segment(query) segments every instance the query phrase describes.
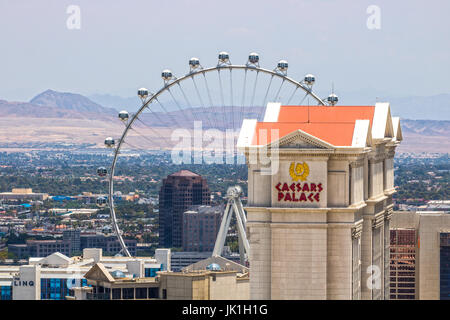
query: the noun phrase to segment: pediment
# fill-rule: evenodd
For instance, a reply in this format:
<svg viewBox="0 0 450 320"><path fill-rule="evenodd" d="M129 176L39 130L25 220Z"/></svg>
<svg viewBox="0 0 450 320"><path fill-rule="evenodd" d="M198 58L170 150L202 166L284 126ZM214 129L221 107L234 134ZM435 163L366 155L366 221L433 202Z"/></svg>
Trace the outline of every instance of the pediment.
<svg viewBox="0 0 450 320"><path fill-rule="evenodd" d="M106 269L103 264L99 263L96 263L84 276L85 278L89 280L102 281L110 282L114 282L114 278L111 275Z"/></svg>
<svg viewBox="0 0 450 320"><path fill-rule="evenodd" d="M375 106L375 109L372 126L372 138L375 140L382 140L385 138L390 138L394 137L394 133L392 119L390 109L390 103L382 103L378 102Z"/></svg>
<svg viewBox="0 0 450 320"><path fill-rule="evenodd" d="M45 260L44 264L55 265L67 265L71 263L72 261L69 257L65 256L65 255L58 252L56 252L46 257Z"/></svg>
<svg viewBox="0 0 450 320"><path fill-rule="evenodd" d="M293 132L270 144L269 148L276 145L281 149L333 149L334 146L301 130L297 130Z"/></svg>

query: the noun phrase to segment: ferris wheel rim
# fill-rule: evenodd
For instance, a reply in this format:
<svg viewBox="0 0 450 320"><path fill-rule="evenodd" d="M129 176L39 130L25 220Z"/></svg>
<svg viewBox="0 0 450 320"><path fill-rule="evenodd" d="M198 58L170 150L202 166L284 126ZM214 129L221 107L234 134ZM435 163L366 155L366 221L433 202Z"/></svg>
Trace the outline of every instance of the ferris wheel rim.
<svg viewBox="0 0 450 320"><path fill-rule="evenodd" d="M109 175L108 202L113 226L124 254L129 257L132 257L124 241L119 229L116 216L113 197L114 189L114 173L119 153L125 138L132 125L142 112L154 101L162 94L167 91L173 86L190 78L194 78L195 76L225 69L234 70L232 69L261 72L281 78L283 81L287 81L306 92L306 94L311 96L317 101L319 105L325 106L326 104L323 100L314 93L311 88L287 76L287 73L283 73L279 71L262 68L258 65L251 65L247 64L243 65L223 64L219 64L213 67L194 69L187 74L179 78L175 78L170 81L165 81L165 85L155 93L150 95L145 101L143 98L143 103L137 112L133 114L127 122L124 130L117 144L114 149L113 161L111 165Z"/></svg>

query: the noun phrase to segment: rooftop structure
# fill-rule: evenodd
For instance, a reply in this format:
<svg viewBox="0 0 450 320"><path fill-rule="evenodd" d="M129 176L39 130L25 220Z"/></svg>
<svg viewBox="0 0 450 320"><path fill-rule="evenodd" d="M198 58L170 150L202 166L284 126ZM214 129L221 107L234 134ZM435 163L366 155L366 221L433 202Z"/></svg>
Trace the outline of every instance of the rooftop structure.
<svg viewBox="0 0 450 320"><path fill-rule="evenodd" d="M43 201L49 198L47 193L33 193L31 188L13 188L11 192L4 192L0 193L0 200L20 201L31 200L36 200Z"/></svg>
<svg viewBox="0 0 450 320"><path fill-rule="evenodd" d="M11 293L7 296L2 296L0 299L17 300L64 300L71 294L70 290L76 287L88 286L85 276L95 265L101 265L113 281L115 279L113 275L124 275L126 279L139 278L155 278L157 271L167 270L168 265L170 269L170 250L164 249L157 249L154 258L150 257L137 257L133 258L125 257L104 257L101 249L83 249L83 255L70 258L65 255L58 252L52 254L46 257L40 258L33 257L29 259L28 264L20 266L0 266L0 286L3 291Z"/></svg>
<svg viewBox="0 0 450 320"><path fill-rule="evenodd" d="M85 275L89 288L78 287L73 289L73 299L80 300L145 300L149 299L186 300L240 300L249 298L249 285L248 270L244 266L242 270L226 269L208 259L208 261L201 261L202 265L209 263L206 267L200 269L189 267L182 272L158 271L155 277L133 277L124 272L108 270L102 263L95 264ZM230 265L235 263L220 257L213 257L218 261Z"/></svg>

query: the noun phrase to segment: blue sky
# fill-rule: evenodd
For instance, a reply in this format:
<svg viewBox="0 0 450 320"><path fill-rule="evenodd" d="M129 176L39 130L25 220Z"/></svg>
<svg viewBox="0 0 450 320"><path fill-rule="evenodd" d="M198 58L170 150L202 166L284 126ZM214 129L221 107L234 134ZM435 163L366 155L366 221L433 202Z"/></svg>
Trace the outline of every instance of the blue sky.
<svg viewBox="0 0 450 320"><path fill-rule="evenodd" d="M260 0L256 1L176 0L156 1L124 0L39 0L0 0L0 99L25 101L48 88L85 94L104 93L123 96L133 96L137 87L145 86L154 91L162 85L160 71L168 67L176 74L184 74L188 71L187 60L193 56L199 57L203 65L209 66L217 64L217 53L222 50L229 51L233 63L245 63L249 52L256 51L261 55L261 65L272 69L280 59L287 59L290 64L289 75L300 80L306 72L316 74L318 91L329 92L333 82L336 90L357 95L425 96L450 92L450 18L450 2L446 0L425 1L345 0ZM65 24L69 16L66 12L68 5L78 5L81 10L81 30L69 30ZM366 11L369 5L376 5L380 8L381 30L368 30L366 23L369 16Z"/></svg>

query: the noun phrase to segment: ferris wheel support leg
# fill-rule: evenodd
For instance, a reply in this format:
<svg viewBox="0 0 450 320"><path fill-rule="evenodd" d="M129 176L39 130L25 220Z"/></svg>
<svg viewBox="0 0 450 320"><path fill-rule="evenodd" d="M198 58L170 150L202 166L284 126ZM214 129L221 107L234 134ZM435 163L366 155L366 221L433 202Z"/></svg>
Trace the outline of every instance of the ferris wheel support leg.
<svg viewBox="0 0 450 320"><path fill-rule="evenodd" d="M216 240L212 256L221 256L225 242L226 237L231 220L231 210L230 202L227 202L227 203L222 219L219 231Z"/></svg>
<svg viewBox="0 0 450 320"><path fill-rule="evenodd" d="M242 218L241 213L239 213L239 210L236 204L236 201L233 201L233 209L235 210L236 214L236 218L238 227L238 231L242 240L244 247L245 251L247 254L248 255L250 251L249 244L244 227L244 224Z"/></svg>
<svg viewBox="0 0 450 320"><path fill-rule="evenodd" d="M239 231L238 236L239 253L240 255L240 263L243 265L245 265L246 256L245 251L244 245L241 233Z"/></svg>
<svg viewBox="0 0 450 320"><path fill-rule="evenodd" d="M240 216L243 222L244 228L245 228L247 220L245 215L244 210L242 206L242 203L239 201L237 201L235 202L238 209L239 216Z"/></svg>

